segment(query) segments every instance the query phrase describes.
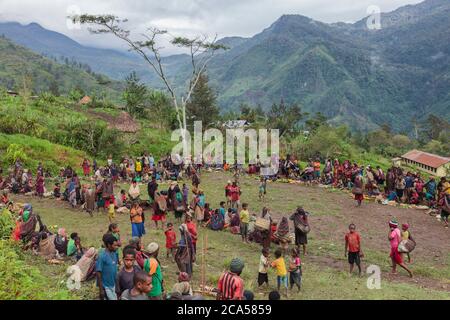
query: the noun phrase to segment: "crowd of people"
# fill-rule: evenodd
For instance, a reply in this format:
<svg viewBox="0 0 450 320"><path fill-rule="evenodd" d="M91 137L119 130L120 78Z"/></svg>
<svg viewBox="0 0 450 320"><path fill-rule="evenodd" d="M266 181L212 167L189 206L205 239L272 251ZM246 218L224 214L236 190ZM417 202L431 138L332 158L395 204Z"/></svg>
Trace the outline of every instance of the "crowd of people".
<svg viewBox="0 0 450 320"><path fill-rule="evenodd" d="M288 155L286 159L282 159L280 163L281 173L284 177L301 180L309 184L315 183L350 190L353 194L358 206L362 204L365 195L376 198L378 202L385 204L392 202L413 205L424 205L439 212L442 220L447 228L450 209L450 183L445 177L441 177L438 182L434 176L426 178L418 172L407 171L399 167L393 166L385 172L379 165L374 168L370 165L364 166L352 163L348 160L341 162L337 159L327 159L323 167L319 159L314 160L310 159L305 168L301 170L298 162L293 157Z"/></svg>
<svg viewBox="0 0 450 320"><path fill-rule="evenodd" d="M75 263L70 269L70 277L76 282L97 278L100 299L117 300L203 299L198 295L194 295L190 282L196 265L197 243L201 229L206 228L216 231L228 231L241 237L244 243L254 242L262 245L257 280L259 286L269 283L268 269L273 268L276 273L277 291L271 292L270 297L275 300L283 290L286 298L294 287L300 291L302 286L302 266L301 255L307 256L308 235L310 228L307 211L300 207L289 217L285 216L278 221L272 218L269 207L264 207L259 216L250 212L250 204L241 202L242 189L238 180L243 170L238 165L213 169L234 171L234 181L229 180L224 189L224 197L215 210L208 202L205 194L201 187L200 174L207 165L186 164L168 156L156 163L153 157L147 153L136 159L124 157L117 166L110 155L105 166L99 167L94 159L92 166L86 158L81 165L85 183L70 166L62 170L59 177L65 184L65 191L61 191L60 182L56 182L52 192L46 192L45 181L49 176L39 163L36 181L34 185L30 171L24 168L19 159L6 178L0 180L0 187L3 191L1 201L9 210L19 215L13 234L13 239L21 240L26 248L51 260L65 256L72 257ZM351 189L360 206L365 189L370 195L380 195L380 188L384 187L389 200L393 192L397 201L411 201L419 192L419 201L425 200L441 208L441 215L448 226L448 221L450 185L444 178L437 185L433 178L425 183L418 174L408 172L404 174L400 168L390 168L385 176L381 168L361 167L348 161L341 163L328 159L322 171L320 161L311 161L303 172L295 161L289 155L288 160L280 159L280 176L297 177L311 183L322 183ZM79 207L91 214L96 210L108 211L109 228L102 238L103 245L101 249L83 248L80 236L75 232L68 237L64 229L60 228L56 234L52 233L28 204L19 209L9 200L8 192L17 193L32 193L40 197L48 196L68 201L72 207ZM177 282L170 292L164 286L163 272L158 256L161 246L154 241L145 248L141 240L145 233L145 211L151 211L155 227L163 229L166 239L166 258L172 259L179 269ZM234 258L228 270L221 275L213 291L219 300L252 299L253 293L245 289L244 282L240 276L245 265L241 258ZM403 260L402 253L408 254L416 247L406 224L402 225L403 233L398 230L398 221L389 221L389 239L391 246L392 272L396 272L397 264L412 274ZM361 275L360 259L363 255L360 235L352 223L345 237L345 252L352 274L355 263ZM114 217L117 211L129 214L132 236L127 245L121 241L119 227ZM259 197L262 201L267 191L267 180L275 178L262 175L262 167L257 164L248 167L247 174L260 174ZM142 200L140 187L141 183L147 183L148 200ZM114 190L119 181L131 183L128 190ZM177 232L172 223L167 223L167 216L170 212L179 224ZM170 181L168 190L161 190L160 181ZM273 260L270 253L272 245L276 246ZM293 224L294 233L290 232L289 220Z"/></svg>

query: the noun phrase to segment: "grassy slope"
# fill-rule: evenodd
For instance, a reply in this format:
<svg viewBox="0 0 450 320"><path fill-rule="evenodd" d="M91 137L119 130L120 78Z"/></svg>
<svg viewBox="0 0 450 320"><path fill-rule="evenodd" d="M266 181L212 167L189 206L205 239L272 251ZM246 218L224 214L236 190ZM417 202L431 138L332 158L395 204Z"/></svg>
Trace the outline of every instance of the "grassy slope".
<svg viewBox="0 0 450 320"><path fill-rule="evenodd" d="M91 119L106 125L111 119L120 114L119 109L109 108L97 108L81 107L64 97L53 98L49 100L44 98L32 101L26 105L21 98L0 95L0 113L4 116L0 117L0 132L3 132L1 149L5 150L9 143L26 144L26 149L33 152L32 162L39 159L43 161L54 159L54 164L48 162L48 166L52 169L64 163L63 158L59 159L51 156L59 153L49 149L49 143L43 140L39 142L33 138L28 139L29 136L45 139L61 145L70 146L76 143L77 137L72 134L70 130ZM140 155L145 151L151 152L158 157L169 152L174 144L170 141L169 134L163 130L155 129L152 125L152 121L144 120L140 122L141 129L135 134L120 134L123 139L124 154ZM78 160L84 153L69 148L62 154L67 156L71 165L75 163L75 168L79 166ZM28 136L20 138L5 134L24 134ZM52 152L43 153L44 148ZM31 168L35 168L34 163Z"/></svg>
<svg viewBox="0 0 450 320"><path fill-rule="evenodd" d="M313 231L310 236L310 250L314 256L303 257L304 285L302 293L292 292L290 299L450 299L449 293L435 288L428 288L403 280L390 281L383 277L381 290L369 290L366 286L367 278L359 278L346 274L347 266L342 255L341 243L336 244L329 236ZM254 290L257 299L265 299L269 291L273 289L276 281L274 271L269 274L271 284L269 288L259 290L256 286L257 269L261 247L255 244L243 245L239 237L226 232L215 232L203 229L200 235L207 234L208 239L207 262L207 281L209 285L215 285L221 272L226 267L233 256L240 256L247 262L243 274L247 289ZM66 204L47 200L31 199L36 209L42 216L45 223L54 227L65 227L68 232L77 231L81 236L83 245L99 247L101 236L107 230L108 220L105 214L100 213L91 218L87 214L68 210ZM288 194L280 185L272 184L269 188L269 196L268 201L274 213L282 213L291 212L296 205L303 205L321 219L330 217L334 223L346 223L337 203L333 203L332 195L314 199ZM433 261L419 261L412 266L417 275L444 285L449 283L446 275L450 272L448 262L444 268ZM204 174L202 178L202 184L208 200L215 208L223 197L222 186L229 177L220 175ZM50 266L39 258L31 258L29 262L38 266L48 277L49 285L58 287L61 281L65 279L63 274L66 266ZM259 212L263 204L257 201L257 182L252 179L242 179L244 193L243 200L251 203L251 211ZM365 253L367 257L363 264L376 263L380 265L384 274L389 270L386 252L366 248ZM162 230L155 230L150 219L150 213L147 213L145 244L155 241L162 245L165 243ZM176 265L165 258L165 250L163 249L160 256L163 265L167 267L163 269L167 288L170 290L175 280ZM122 239L127 240L131 235L128 215L118 215L117 220L120 226ZM73 298L96 298L95 284L91 282L83 285L82 289ZM196 267L193 281L194 287L198 287L200 279L200 267ZM201 235L198 246L198 264L200 264L203 245ZM169 220L174 221L173 216L169 214ZM146 187L141 186L142 194Z"/></svg>
<svg viewBox="0 0 450 320"><path fill-rule="evenodd" d="M22 147L22 150L26 152L25 166L33 169L37 168L39 162L43 163L44 167L49 169L55 173L60 168L69 165L75 168L81 164L86 154L83 152L67 147L51 143L49 141L24 135L9 135L0 133L0 153L6 153L7 148L12 144L16 144ZM2 167L10 166L11 163L7 163L3 157Z"/></svg>

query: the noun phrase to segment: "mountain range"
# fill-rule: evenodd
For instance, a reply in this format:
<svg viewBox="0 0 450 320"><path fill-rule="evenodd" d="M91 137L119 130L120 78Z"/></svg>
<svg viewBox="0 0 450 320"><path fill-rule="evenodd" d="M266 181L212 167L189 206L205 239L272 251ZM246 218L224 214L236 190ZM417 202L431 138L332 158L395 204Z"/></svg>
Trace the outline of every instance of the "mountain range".
<svg viewBox="0 0 450 320"><path fill-rule="evenodd" d="M335 125L345 123L355 130L372 130L383 124L389 124L397 131L410 132L413 120L421 120L431 113L450 121L450 0L427 0L416 5L408 5L391 12L381 14L381 30L368 30L366 18L354 23L323 23L301 15L284 15L260 33L250 38L232 37L218 40L230 49L215 56L208 68L210 83L217 90L220 106L224 109L236 109L242 102L267 108L281 99L288 103L300 103L306 112L323 112ZM13 41L38 53L60 59L69 58L90 65L94 72L103 74L120 81L133 70L150 85L157 88L162 86L144 62L130 53L86 47L61 34L47 30L34 23L25 26L14 22L0 23L0 33ZM177 55L163 58L169 77L180 87L189 77L189 56Z"/></svg>

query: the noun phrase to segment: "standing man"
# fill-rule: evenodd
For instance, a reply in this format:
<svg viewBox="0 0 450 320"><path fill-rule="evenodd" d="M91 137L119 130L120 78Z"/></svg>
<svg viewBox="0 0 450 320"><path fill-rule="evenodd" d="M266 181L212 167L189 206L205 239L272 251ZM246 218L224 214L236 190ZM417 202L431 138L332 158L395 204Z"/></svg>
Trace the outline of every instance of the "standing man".
<svg viewBox="0 0 450 320"><path fill-rule="evenodd" d="M103 240L105 247L100 253L96 263L97 281L99 289L99 296L100 300L117 300L117 296L115 288L116 286L116 277L118 269L118 263L119 259L117 251L118 245L117 239L115 238L113 234L108 233L103 236Z"/></svg>

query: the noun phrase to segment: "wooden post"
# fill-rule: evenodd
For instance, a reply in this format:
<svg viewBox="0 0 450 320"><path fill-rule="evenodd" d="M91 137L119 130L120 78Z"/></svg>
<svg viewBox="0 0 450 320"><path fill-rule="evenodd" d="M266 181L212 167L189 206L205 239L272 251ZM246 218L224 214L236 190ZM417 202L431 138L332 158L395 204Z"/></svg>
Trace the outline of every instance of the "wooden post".
<svg viewBox="0 0 450 320"><path fill-rule="evenodd" d="M205 289L206 283L206 264L207 244L207 234L205 233L202 238L203 245L202 249L202 253L201 272L201 291L203 295L206 291L206 287Z"/></svg>
<svg viewBox="0 0 450 320"><path fill-rule="evenodd" d="M205 270L204 266L205 260L205 234L203 234L202 240L203 244L202 249L202 254L201 271L201 287L202 295L205 291Z"/></svg>

